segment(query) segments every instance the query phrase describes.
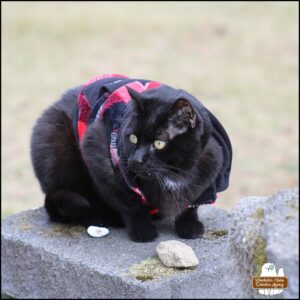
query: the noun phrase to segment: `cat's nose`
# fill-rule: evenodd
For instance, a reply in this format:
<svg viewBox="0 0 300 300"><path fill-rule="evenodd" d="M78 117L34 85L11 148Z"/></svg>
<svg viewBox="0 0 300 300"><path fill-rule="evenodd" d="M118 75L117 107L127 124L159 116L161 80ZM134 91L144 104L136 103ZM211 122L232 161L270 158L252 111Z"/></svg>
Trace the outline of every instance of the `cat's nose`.
<svg viewBox="0 0 300 300"><path fill-rule="evenodd" d="M144 150L144 148L140 148L136 150L132 159L132 160L134 163L135 164L140 165L144 163L146 158L145 148Z"/></svg>

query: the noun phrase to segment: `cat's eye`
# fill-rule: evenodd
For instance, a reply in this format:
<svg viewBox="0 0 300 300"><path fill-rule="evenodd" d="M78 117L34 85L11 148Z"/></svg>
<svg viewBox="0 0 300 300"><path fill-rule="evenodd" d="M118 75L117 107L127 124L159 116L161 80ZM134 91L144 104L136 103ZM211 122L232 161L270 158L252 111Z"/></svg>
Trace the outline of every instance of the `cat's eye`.
<svg viewBox="0 0 300 300"><path fill-rule="evenodd" d="M137 144L137 142L138 140L136 135L132 134L131 134L129 138L131 143L136 144Z"/></svg>
<svg viewBox="0 0 300 300"><path fill-rule="evenodd" d="M163 149L165 147L166 143L165 141L159 140L155 140L154 143L155 148L159 150Z"/></svg>

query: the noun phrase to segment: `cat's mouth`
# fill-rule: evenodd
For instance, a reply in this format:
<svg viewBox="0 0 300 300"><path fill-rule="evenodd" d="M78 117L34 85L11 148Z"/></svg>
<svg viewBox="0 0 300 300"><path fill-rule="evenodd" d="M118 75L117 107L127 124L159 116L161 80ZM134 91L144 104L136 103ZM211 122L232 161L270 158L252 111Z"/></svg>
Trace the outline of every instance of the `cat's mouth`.
<svg viewBox="0 0 300 300"><path fill-rule="evenodd" d="M143 180L152 180L153 178L153 173L149 171L145 171L134 169L132 171L134 177L139 178Z"/></svg>
<svg viewBox="0 0 300 300"><path fill-rule="evenodd" d="M149 167L147 167L147 165L134 162L135 161L129 161L128 164L128 166L130 170L131 175L134 179L151 180L153 179L153 173Z"/></svg>

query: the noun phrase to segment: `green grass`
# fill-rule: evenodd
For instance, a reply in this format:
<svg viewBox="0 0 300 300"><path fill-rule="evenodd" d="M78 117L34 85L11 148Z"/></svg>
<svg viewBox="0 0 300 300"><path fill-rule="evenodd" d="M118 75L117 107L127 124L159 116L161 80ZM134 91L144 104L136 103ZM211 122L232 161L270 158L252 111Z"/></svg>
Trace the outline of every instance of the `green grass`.
<svg viewBox="0 0 300 300"><path fill-rule="evenodd" d="M218 206L230 208L242 197L250 195L269 195L281 188L298 186L298 3L294 2L235 2L215 3L201 2L88 2L70 3L46 2L6 3L2 4L2 79L2 216L33 207L43 205L43 196L31 167L29 145L31 130L37 117L67 89L101 73L121 73L138 78L154 79L188 91L200 99L221 121L231 137L234 153L231 184L227 191L219 195Z"/></svg>

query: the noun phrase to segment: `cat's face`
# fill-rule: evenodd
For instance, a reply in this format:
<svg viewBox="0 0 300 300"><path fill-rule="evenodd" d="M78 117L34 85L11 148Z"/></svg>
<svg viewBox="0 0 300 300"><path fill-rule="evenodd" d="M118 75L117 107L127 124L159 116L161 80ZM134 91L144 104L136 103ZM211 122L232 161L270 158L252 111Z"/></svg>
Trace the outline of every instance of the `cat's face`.
<svg viewBox="0 0 300 300"><path fill-rule="evenodd" d="M183 99L179 99L171 103L157 99L142 99L142 94L137 94L131 91L131 94L134 98L130 104L129 111L126 116L126 121L121 131L121 142L122 146L121 159L125 166L129 175L137 179L146 181L157 180L162 180L166 176L179 174L180 170L185 171L192 167L199 158L201 147L200 137L202 128L201 119L187 100Z"/></svg>

